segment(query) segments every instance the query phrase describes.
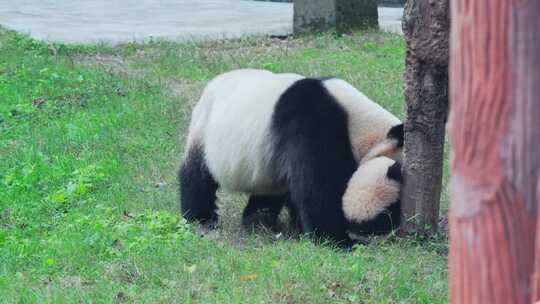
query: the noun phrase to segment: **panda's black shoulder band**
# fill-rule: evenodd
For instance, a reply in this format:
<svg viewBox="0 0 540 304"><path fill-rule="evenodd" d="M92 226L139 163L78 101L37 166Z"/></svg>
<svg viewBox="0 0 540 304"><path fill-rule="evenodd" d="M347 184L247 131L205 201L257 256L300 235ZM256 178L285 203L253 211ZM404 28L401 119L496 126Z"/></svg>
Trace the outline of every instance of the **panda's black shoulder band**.
<svg viewBox="0 0 540 304"><path fill-rule="evenodd" d="M401 182L402 180L402 167L400 163L399 162L395 162L392 166L390 166L388 170L386 175L388 179L394 180L398 182Z"/></svg>
<svg viewBox="0 0 540 304"><path fill-rule="evenodd" d="M404 125L402 122L401 124L393 126L388 132L387 134L387 138L394 139L396 139L398 142L398 147L402 147L403 146L404 138Z"/></svg>

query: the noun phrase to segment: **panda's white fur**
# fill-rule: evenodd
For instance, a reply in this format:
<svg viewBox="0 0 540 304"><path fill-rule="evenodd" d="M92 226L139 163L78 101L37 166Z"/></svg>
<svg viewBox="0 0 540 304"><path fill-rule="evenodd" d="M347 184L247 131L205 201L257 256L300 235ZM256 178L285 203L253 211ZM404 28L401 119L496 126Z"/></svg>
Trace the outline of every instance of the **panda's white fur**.
<svg viewBox="0 0 540 304"><path fill-rule="evenodd" d="M208 168L221 187L228 190L244 192L252 194L276 194L285 193L286 187L276 183L276 172L272 172L270 156L273 148L269 131L273 109L281 94L296 81L305 77L297 74L276 74L268 71L251 69L241 69L219 75L208 84L193 112L188 137L187 150L196 143L200 143L204 148ZM324 86L348 114L349 134L355 159L358 163L376 143L383 142L390 128L401 123L399 119L372 101L351 85L341 79L328 79L323 82Z"/></svg>
<svg viewBox="0 0 540 304"><path fill-rule="evenodd" d="M270 168L272 145L269 134L269 129L273 108L282 93L293 83L304 77L294 74L275 74L268 71L245 69L232 71L218 76L208 84L193 112L189 133L188 146L199 141L203 144L208 167L213 176L222 188L233 191L237 191L255 194L272 194L285 192L285 187L275 184L275 174Z"/></svg>
<svg viewBox="0 0 540 304"><path fill-rule="evenodd" d="M387 177L388 169L395 164L394 160L384 157L377 157L362 163L349 181L347 189L343 197L343 208L345 217L350 221L359 223L371 220L383 212L391 204L397 201L400 195L400 182Z"/></svg>

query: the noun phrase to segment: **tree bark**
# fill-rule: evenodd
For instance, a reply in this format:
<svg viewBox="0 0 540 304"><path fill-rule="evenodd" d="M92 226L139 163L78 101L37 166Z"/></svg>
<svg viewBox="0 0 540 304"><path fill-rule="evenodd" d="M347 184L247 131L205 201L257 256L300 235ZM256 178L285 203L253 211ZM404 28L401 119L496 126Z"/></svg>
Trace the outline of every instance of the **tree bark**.
<svg viewBox="0 0 540 304"><path fill-rule="evenodd" d="M410 0L406 3L403 29L407 43L406 66L406 89L405 94L407 105L407 114L405 124L404 161L403 171L404 177L404 185L402 193L402 207L404 222L401 230L406 233L415 232L432 233L436 231L438 222L444 152L445 125L448 109L448 62L449 8L448 0L435 1L429 0Z"/></svg>
<svg viewBox="0 0 540 304"><path fill-rule="evenodd" d="M452 39L450 77L451 112L449 133L451 142L451 203L449 223L450 235L449 277L451 303L531 303L531 280L533 268L537 213L537 185L540 156L540 2L536 0L452 0Z"/></svg>

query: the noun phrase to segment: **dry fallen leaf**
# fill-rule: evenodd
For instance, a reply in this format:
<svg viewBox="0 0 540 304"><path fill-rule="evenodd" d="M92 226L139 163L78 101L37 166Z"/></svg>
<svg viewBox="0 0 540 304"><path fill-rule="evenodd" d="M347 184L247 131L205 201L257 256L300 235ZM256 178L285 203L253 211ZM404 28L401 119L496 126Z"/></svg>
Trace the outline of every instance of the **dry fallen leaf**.
<svg viewBox="0 0 540 304"><path fill-rule="evenodd" d="M255 274L250 274L246 275L240 276L240 280L244 282L248 281L252 281L256 279L257 275Z"/></svg>

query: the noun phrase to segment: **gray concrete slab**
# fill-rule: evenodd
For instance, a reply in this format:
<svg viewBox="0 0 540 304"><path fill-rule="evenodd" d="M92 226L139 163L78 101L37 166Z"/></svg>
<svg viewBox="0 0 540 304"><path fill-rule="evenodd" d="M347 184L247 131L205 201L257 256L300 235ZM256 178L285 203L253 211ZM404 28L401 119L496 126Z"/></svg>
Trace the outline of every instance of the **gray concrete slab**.
<svg viewBox="0 0 540 304"><path fill-rule="evenodd" d="M0 26L30 34L34 38L50 41L69 43L94 43L99 42L114 43L134 41L144 41L151 38L175 40L230 38L261 34L289 34L292 30L293 7L291 3L285 3L233 0L0 0ZM396 17L400 12L388 8L380 9L381 27L385 30L396 31Z"/></svg>
<svg viewBox="0 0 540 304"><path fill-rule="evenodd" d="M379 25L381 30L401 34L403 34L402 29L402 24L401 22L404 11L404 9L399 7L378 7L379 19Z"/></svg>

